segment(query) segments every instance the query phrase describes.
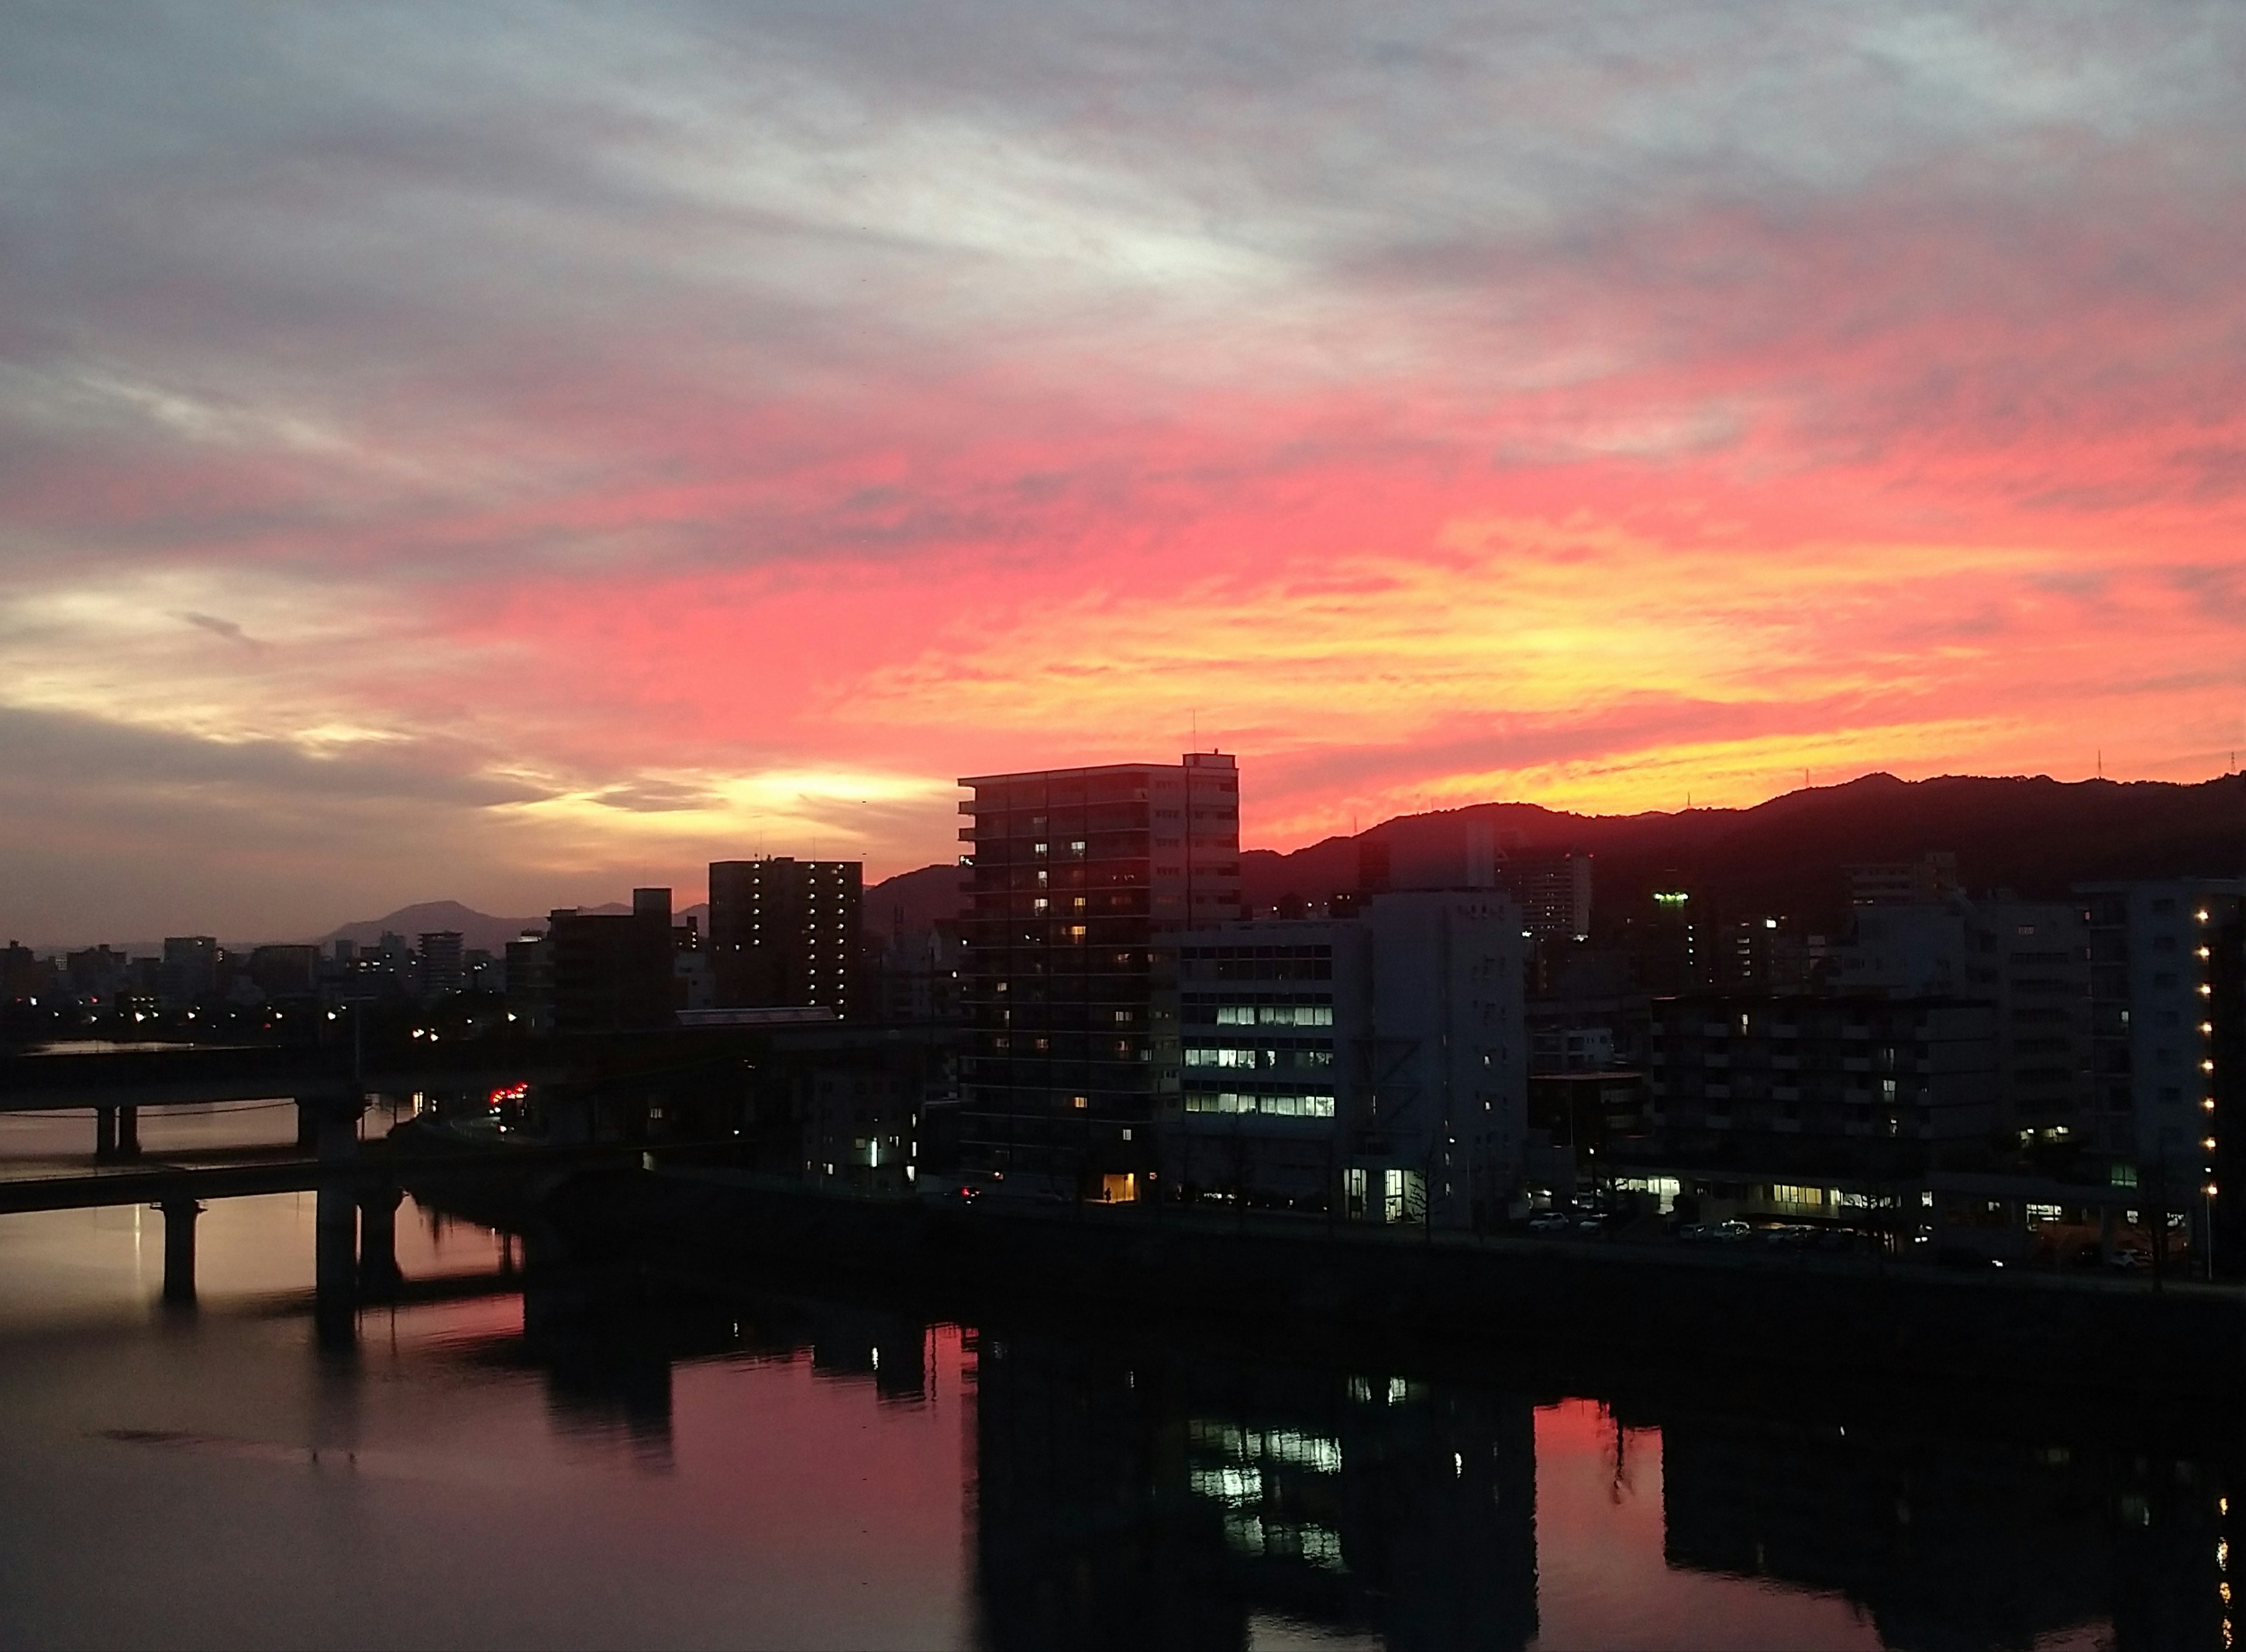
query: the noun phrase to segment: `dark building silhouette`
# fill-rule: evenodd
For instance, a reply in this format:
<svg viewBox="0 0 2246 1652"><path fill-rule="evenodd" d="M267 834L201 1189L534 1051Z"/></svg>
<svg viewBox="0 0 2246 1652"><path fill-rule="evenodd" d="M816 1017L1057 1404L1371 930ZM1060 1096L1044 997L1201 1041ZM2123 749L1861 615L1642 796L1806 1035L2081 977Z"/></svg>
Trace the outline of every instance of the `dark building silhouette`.
<svg viewBox="0 0 2246 1652"><path fill-rule="evenodd" d="M215 991L221 955L215 938L208 936L166 937L160 972L160 993L167 1006L178 1007L196 1004L210 997Z"/></svg>
<svg viewBox="0 0 2246 1652"><path fill-rule="evenodd" d="M867 1008L873 1016L888 1023L956 1022L961 1018L961 967L963 950L957 921L939 919L930 930L901 932L875 946L869 940L867 974Z"/></svg>
<svg viewBox="0 0 2246 1652"><path fill-rule="evenodd" d="M554 1030L553 948L548 937L534 931L505 944L503 968L507 1010L521 1031L541 1034Z"/></svg>
<svg viewBox="0 0 2246 1652"><path fill-rule="evenodd" d="M1961 891L1957 854L1949 851L1933 851L1914 861L1849 864L1843 868L1851 907L1936 904Z"/></svg>
<svg viewBox="0 0 2246 1652"><path fill-rule="evenodd" d="M2213 1193L2207 1200L2215 1219L2214 1255L2218 1274L2236 1278L2246 1274L2246 1139L2240 1136L2246 1122L2246 902L2241 902L2219 917L2210 908L2209 922L2201 928L2202 944L2208 949L2205 1059L2212 1062L2209 1132L2217 1144L2211 1155Z"/></svg>
<svg viewBox="0 0 2246 1652"><path fill-rule="evenodd" d="M1664 873L1648 903L1625 918L1620 936L1638 990L1663 995L1695 991L1711 985L1715 978L1707 918L1678 874Z"/></svg>
<svg viewBox="0 0 2246 1652"><path fill-rule="evenodd" d="M1593 887L1593 858L1588 853L1568 850L1515 848L1496 861L1493 874L1496 885L1512 896L1521 909L1524 926L1535 939L1587 940L1591 933Z"/></svg>
<svg viewBox="0 0 2246 1652"><path fill-rule="evenodd" d="M717 1001L719 1007L823 1006L846 1020L858 1009L862 895L862 864L855 861L799 861L788 857L711 863L709 870L711 905L709 940Z"/></svg>
<svg viewBox="0 0 2246 1652"><path fill-rule="evenodd" d="M974 791L962 838L973 845L963 977L973 1037L963 1078L963 1150L970 1164L1111 1197L1133 1197L1157 1163L1153 1128L1163 1100L1177 1095L1180 1062L1173 937L1183 929L1241 918L1237 771L1230 755L1193 752L1177 765L1122 765L974 777L958 782Z"/></svg>
<svg viewBox="0 0 2246 1652"><path fill-rule="evenodd" d="M313 992L318 951L315 945L262 945L250 951L246 968L250 980L268 999L304 996Z"/></svg>
<svg viewBox="0 0 2246 1652"><path fill-rule="evenodd" d="M550 973L554 1030L560 1033L615 1031L662 1027L673 1023L675 996L669 890L635 890L633 912L629 914L586 914L567 909L552 912L545 945Z"/></svg>
<svg viewBox="0 0 2246 1652"><path fill-rule="evenodd" d="M1818 1171L1903 1172L1929 1168L1939 1145L1982 1139L1995 1122L1995 1012L1991 1004L1943 998L1827 997L1705 995L1657 1000L1650 1035L1647 1119L1650 1151L1674 1164Z"/></svg>
<svg viewBox="0 0 2246 1652"><path fill-rule="evenodd" d="M132 988L132 961L127 955L103 946L68 952L65 960L68 986L71 992L84 1001L105 1001Z"/></svg>
<svg viewBox="0 0 2246 1652"><path fill-rule="evenodd" d="M426 932L419 935L417 958L420 996L426 1002L459 994L465 986L463 936L459 931L446 932Z"/></svg>

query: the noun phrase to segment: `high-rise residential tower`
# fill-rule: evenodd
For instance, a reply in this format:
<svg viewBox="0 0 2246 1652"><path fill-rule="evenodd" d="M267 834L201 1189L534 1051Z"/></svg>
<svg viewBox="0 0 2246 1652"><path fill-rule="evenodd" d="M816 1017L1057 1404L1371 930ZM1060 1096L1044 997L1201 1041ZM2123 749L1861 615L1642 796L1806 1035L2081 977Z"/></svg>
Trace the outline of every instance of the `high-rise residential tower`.
<svg viewBox="0 0 2246 1652"><path fill-rule="evenodd" d="M2220 1113L2217 1049L2239 1004L2218 992L2217 936L2246 910L2246 878L2188 879L2082 885L2090 932L2093 1079L2103 1125L2134 1160L2124 1173L2181 1211L2215 1183L2224 1140L2237 1126Z"/></svg>
<svg viewBox="0 0 2246 1652"><path fill-rule="evenodd" d="M969 892L962 983L973 1033L963 1073L962 1149L969 1163L1057 1190L1112 1199L1140 1197L1158 1164L1153 1131L1164 1099L1178 1094L1180 1066L1175 937L1186 929L1241 918L1238 770L1228 754L1188 753L1178 765L1115 765L965 778Z"/></svg>
<svg viewBox="0 0 2246 1652"><path fill-rule="evenodd" d="M833 1010L838 1019L850 1019L855 1009L861 939L862 864L856 861L799 861L786 856L710 864L710 942L718 1004L722 1007L817 1006Z"/></svg>

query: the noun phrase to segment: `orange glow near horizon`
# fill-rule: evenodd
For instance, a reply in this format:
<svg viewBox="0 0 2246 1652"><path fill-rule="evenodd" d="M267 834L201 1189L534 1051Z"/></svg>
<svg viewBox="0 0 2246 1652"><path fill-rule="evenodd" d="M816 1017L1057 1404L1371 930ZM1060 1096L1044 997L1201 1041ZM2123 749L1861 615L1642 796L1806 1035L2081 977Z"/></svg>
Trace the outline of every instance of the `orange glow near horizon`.
<svg viewBox="0 0 2246 1652"><path fill-rule="evenodd" d="M1405 812L1506 799L1601 813L1741 804L1878 770L2203 780L2246 751L2246 203L2238 29L2141 19L2089 55L2066 29L1912 7L1743 24L1731 8L1684 4L1648 31L1584 15L1442 28L1442 52L1380 51L1303 18L1249 65L1195 18L1150 14L1128 97L1096 30L983 26L895 58L879 31L837 40L813 18L575 25L531 46L358 15L141 44L227 64L153 125L85 53L51 54L42 127L20 163L51 184L0 207L0 234L55 250L22 280L0 384L0 515L11 552L0 587L0 814L14 928L41 937L126 923L285 933L441 894L503 912L607 899L742 852L859 855L874 878L952 856L956 774L1229 750L1242 760L1244 840L1282 850ZM426 57L490 112L425 174Z"/></svg>

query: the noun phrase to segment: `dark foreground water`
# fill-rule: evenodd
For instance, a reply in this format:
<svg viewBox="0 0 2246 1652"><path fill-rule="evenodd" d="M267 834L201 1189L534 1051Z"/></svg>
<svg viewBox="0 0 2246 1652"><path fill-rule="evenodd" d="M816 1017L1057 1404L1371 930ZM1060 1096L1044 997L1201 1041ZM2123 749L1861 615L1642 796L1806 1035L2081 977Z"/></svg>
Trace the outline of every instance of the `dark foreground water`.
<svg viewBox="0 0 2246 1652"><path fill-rule="evenodd" d="M757 1294L687 1316L624 1323L559 1314L492 1281L480 1295L364 1314L355 1356L318 1354L310 1319L310 1196L217 1203L202 1220L201 1307L160 1310L161 1219L133 1210L0 1219L0 1643L13 1645L451 1645L1703 1647L2228 1647L2228 1488L2220 1451L2148 1451L2094 1415L2007 1431L1884 1410L1848 1421L1803 1409L1666 1399L1657 1377L1623 1397L1534 1389L1535 1358L1489 1377L1219 1349L1123 1328L929 1322L910 1313ZM492 1276L501 1248L487 1231L432 1221L409 1204L400 1217L399 1259L410 1278Z"/></svg>

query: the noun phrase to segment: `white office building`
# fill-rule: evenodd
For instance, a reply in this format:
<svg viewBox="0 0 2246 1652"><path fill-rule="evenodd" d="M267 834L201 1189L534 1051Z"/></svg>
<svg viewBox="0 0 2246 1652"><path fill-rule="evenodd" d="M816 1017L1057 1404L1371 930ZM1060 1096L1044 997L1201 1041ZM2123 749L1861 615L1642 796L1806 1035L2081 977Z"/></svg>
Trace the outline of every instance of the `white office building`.
<svg viewBox="0 0 2246 1652"><path fill-rule="evenodd" d="M1521 1180L1526 1105L1525 942L1519 907L1507 895L1480 890L1386 894L1349 918L1240 921L1180 936L1181 1066L1175 1105L1164 1123L1164 1176L1191 1197L1340 1214L1354 1220L1464 1227L1501 1220Z"/></svg>

